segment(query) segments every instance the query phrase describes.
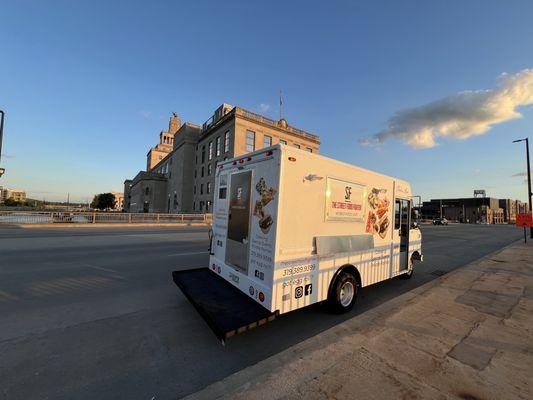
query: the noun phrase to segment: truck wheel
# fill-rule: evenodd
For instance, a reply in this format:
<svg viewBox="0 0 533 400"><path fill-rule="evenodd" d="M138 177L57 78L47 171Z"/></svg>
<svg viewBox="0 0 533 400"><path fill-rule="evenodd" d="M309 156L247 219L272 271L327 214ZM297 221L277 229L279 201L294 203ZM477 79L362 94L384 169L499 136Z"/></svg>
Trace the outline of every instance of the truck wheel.
<svg viewBox="0 0 533 400"><path fill-rule="evenodd" d="M408 272L403 274L399 276L401 280L402 279L410 279L413 275L414 269L414 265Z"/></svg>
<svg viewBox="0 0 533 400"><path fill-rule="evenodd" d="M336 279L330 291L328 298L328 304L332 312L337 313L345 313L352 309L355 303L357 295L357 283L353 275L342 271Z"/></svg>

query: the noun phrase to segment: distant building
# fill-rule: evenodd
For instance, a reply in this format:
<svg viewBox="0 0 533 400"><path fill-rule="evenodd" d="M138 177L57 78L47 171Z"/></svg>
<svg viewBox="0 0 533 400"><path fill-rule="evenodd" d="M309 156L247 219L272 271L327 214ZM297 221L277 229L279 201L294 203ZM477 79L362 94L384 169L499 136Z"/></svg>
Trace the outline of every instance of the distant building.
<svg viewBox="0 0 533 400"><path fill-rule="evenodd" d="M524 211L523 203L517 200L505 199L499 199L488 197L475 197L471 198L441 199L433 199L423 203L420 216L424 219L433 219L443 217L449 220L461 222L498 224L507 223L514 223L516 219L516 213Z"/></svg>
<svg viewBox="0 0 533 400"><path fill-rule="evenodd" d="M168 131L163 131L160 135L160 143L148 152L147 171L140 171L135 178L124 180L124 210L132 212L154 212L171 213L194 212L210 212L212 207L215 170L217 162L242 155L279 143L294 146L310 152L319 153L320 137L291 126L283 119L276 121L244 109L223 103L202 126L189 123L182 124L175 112L171 118Z"/></svg>
<svg viewBox="0 0 533 400"><path fill-rule="evenodd" d="M115 198L115 205L114 209L120 211L124 210L123 209L124 203L124 194L121 192L112 192L112 193Z"/></svg>
<svg viewBox="0 0 533 400"><path fill-rule="evenodd" d="M0 187L0 203L5 203L6 200L10 199L14 201L21 202L25 202L26 200L26 193L24 190L14 189L9 189Z"/></svg>

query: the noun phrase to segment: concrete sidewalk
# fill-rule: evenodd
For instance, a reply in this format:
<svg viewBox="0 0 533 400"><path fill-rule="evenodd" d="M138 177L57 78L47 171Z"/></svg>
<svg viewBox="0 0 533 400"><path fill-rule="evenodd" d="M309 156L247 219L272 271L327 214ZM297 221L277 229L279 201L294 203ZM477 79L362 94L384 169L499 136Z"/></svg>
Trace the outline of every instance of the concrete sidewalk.
<svg viewBox="0 0 533 400"><path fill-rule="evenodd" d="M459 269L337 326L191 395L188 399L278 399L282 398L329 399L417 399L533 399L533 244L517 243L479 261Z"/></svg>

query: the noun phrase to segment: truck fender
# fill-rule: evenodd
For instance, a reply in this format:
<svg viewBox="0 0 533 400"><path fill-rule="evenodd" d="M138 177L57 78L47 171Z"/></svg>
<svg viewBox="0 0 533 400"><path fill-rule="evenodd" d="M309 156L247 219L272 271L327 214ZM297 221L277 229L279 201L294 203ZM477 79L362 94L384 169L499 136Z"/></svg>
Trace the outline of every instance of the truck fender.
<svg viewBox="0 0 533 400"><path fill-rule="evenodd" d="M423 262L423 255L419 253L421 252L415 251L414 251L411 256L411 260L414 261L419 261Z"/></svg>
<svg viewBox="0 0 533 400"><path fill-rule="evenodd" d="M359 287L361 287L362 283L361 277L359 272L357 268L353 265L349 264L345 264L336 271L329 284L328 293L328 299L330 296L331 292L333 289L333 284L339 275L343 272L347 272L352 274L355 278Z"/></svg>

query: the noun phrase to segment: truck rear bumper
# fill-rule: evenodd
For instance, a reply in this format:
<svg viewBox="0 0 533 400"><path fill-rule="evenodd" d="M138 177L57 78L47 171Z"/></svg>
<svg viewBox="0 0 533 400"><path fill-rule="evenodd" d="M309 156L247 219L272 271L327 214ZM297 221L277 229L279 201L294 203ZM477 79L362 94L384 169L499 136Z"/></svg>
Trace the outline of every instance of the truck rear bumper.
<svg viewBox="0 0 533 400"><path fill-rule="evenodd" d="M224 344L226 339L235 335L265 324L275 319L277 312L272 313L268 310L207 268L188 270L171 272L175 283L211 328L219 340Z"/></svg>

